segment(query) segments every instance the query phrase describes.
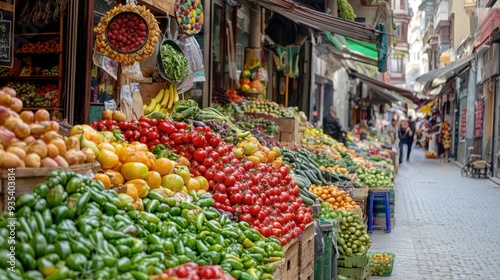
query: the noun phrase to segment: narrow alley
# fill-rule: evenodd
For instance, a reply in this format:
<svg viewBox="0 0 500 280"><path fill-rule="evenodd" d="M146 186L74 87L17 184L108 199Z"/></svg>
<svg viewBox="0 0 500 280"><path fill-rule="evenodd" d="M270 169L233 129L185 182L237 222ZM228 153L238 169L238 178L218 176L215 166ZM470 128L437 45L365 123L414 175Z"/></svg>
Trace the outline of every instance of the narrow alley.
<svg viewBox="0 0 500 280"><path fill-rule="evenodd" d="M380 250L396 253L394 270L390 279L500 279L500 268L497 263L500 258L500 244L498 240L500 221L497 217L498 207L500 203L500 187L488 179L474 179L460 176L460 168L452 163L445 163L435 159L425 159L422 149L415 149L410 162L404 162L400 168L396 178L395 203L395 226L390 234L382 230L375 230L372 236L372 251Z"/></svg>

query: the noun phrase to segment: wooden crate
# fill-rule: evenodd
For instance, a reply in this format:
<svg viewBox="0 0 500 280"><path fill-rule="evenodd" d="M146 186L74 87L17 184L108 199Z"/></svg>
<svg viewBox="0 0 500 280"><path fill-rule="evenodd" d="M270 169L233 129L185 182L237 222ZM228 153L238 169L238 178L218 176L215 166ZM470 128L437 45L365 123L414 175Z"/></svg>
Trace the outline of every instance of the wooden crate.
<svg viewBox="0 0 500 280"><path fill-rule="evenodd" d="M369 187L367 186L362 187L364 188L354 188L354 192L353 197L354 200L359 199L366 199L368 195Z"/></svg>
<svg viewBox="0 0 500 280"><path fill-rule="evenodd" d="M286 265L285 259L280 259L282 260L273 263L275 266L275 270L272 275L275 280L286 280L286 278L284 278L285 266L286 268L285 263Z"/></svg>
<svg viewBox="0 0 500 280"><path fill-rule="evenodd" d="M95 164L90 163L74 165L69 168L64 168L60 167L54 168L15 168L14 173L9 173L9 169L4 169L0 170L0 209L5 210L10 195L7 194L11 191L14 191L16 197L24 193L28 193L32 192L35 186L39 183L43 182L48 174L53 171L59 170L68 171L72 171L76 173L85 174L91 171L96 172L100 170L100 164L96 161ZM9 182L14 182L14 185L9 186Z"/></svg>
<svg viewBox="0 0 500 280"><path fill-rule="evenodd" d="M302 268L301 269L299 273L299 280L314 280L314 261L311 261L306 267Z"/></svg>
<svg viewBox="0 0 500 280"><path fill-rule="evenodd" d="M337 267L337 275L341 275L353 280L366 280L370 279L371 275L370 266L368 263L365 267L359 268L351 268Z"/></svg>
<svg viewBox="0 0 500 280"><path fill-rule="evenodd" d="M280 128L278 137L280 142L285 142L289 143L300 144L300 140L298 128L299 124L298 120L294 118L281 118L279 119L275 119L275 120L279 127Z"/></svg>
<svg viewBox="0 0 500 280"><path fill-rule="evenodd" d="M174 15L175 11L174 12L175 0L153 0L153 5L160 10L171 15Z"/></svg>
<svg viewBox="0 0 500 280"><path fill-rule="evenodd" d="M307 225L298 241L299 241L298 257L299 259L299 271L300 271L314 261L314 244L315 228L313 222Z"/></svg>
<svg viewBox="0 0 500 280"><path fill-rule="evenodd" d="M361 217L366 217L367 215L367 202L368 202L366 198L362 199L354 199L354 200L360 207L362 211L362 215L364 215Z"/></svg>
<svg viewBox="0 0 500 280"><path fill-rule="evenodd" d="M299 243L297 239L292 239L288 244L283 247L283 251L285 252L285 264L284 271L282 279L285 280L291 280L298 279L299 275L299 255L298 251L299 247Z"/></svg>

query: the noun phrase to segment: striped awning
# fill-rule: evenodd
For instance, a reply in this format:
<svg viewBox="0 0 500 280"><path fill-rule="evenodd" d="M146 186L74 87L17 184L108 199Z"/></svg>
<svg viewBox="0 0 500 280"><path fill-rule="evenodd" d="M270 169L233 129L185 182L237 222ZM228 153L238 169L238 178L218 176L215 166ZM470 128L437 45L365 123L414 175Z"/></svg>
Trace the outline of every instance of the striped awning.
<svg viewBox="0 0 500 280"><path fill-rule="evenodd" d="M256 3L297 23L303 24L321 31L327 31L354 39L372 43L377 43L380 32L375 28L369 24L350 21L319 11L297 4L290 0L250 0L250 2Z"/></svg>

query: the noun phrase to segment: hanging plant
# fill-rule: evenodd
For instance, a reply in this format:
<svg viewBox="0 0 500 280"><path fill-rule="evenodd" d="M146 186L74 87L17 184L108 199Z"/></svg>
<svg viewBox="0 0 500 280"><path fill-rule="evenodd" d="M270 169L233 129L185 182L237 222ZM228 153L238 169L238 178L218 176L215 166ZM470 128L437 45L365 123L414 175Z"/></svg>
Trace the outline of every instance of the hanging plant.
<svg viewBox="0 0 500 280"><path fill-rule="evenodd" d="M157 22L153 15L145 6L135 5L130 3L125 5L119 5L107 12L98 25L94 29L96 36L96 51L103 54L115 61L123 63L125 65L132 65L133 63L143 61L154 54L154 47L159 41L160 30Z"/></svg>
<svg viewBox="0 0 500 280"><path fill-rule="evenodd" d="M339 17L347 20L354 21L354 20L356 17L356 16L352 7L350 3L346 0L338 0L337 4L338 6L339 13Z"/></svg>

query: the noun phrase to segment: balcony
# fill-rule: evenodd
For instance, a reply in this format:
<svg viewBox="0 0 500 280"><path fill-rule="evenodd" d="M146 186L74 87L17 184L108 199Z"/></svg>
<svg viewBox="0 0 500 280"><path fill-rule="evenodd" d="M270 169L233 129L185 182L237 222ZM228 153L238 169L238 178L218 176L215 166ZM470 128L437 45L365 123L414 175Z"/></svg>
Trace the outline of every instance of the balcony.
<svg viewBox="0 0 500 280"><path fill-rule="evenodd" d="M436 30L438 30L444 25L448 25L449 27L449 2L448 0L444 0L440 2L439 3L436 13L434 17L434 25L436 28Z"/></svg>

